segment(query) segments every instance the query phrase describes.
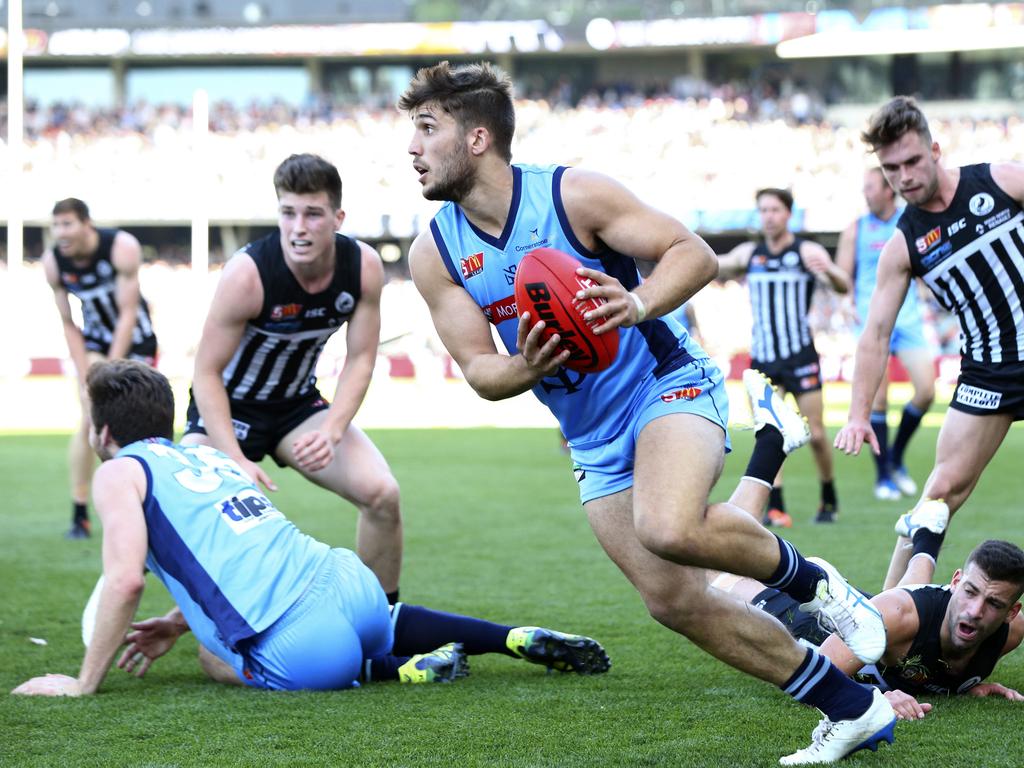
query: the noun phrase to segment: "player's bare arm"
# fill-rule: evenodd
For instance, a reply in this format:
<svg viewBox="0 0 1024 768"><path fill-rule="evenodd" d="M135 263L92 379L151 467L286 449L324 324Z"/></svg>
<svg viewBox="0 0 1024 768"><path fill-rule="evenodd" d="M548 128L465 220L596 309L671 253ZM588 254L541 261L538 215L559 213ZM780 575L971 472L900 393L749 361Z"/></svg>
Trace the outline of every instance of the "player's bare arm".
<svg viewBox="0 0 1024 768"><path fill-rule="evenodd" d="M736 278L741 276L746 272L756 246L754 241L746 241L736 246L727 253L718 257L718 278L723 280Z"/></svg>
<svg viewBox="0 0 1024 768"><path fill-rule="evenodd" d="M55 256L52 251L48 249L43 253L42 262L46 278L53 292L69 353L78 375L79 382L84 382L86 372L88 368L88 361L85 343L81 330L74 322L68 293L61 282Z"/></svg>
<svg viewBox="0 0 1024 768"><path fill-rule="evenodd" d="M191 630L179 607L175 607L165 615L135 622L130 625L132 631L128 633L125 639L127 646L118 660L117 666L138 677L143 677L155 660L169 651L180 637Z"/></svg>
<svg viewBox="0 0 1024 768"><path fill-rule="evenodd" d="M1020 204L1024 206L1024 162L1006 162L1004 163L993 163L990 168L993 179L999 187Z"/></svg>
<svg viewBox="0 0 1024 768"><path fill-rule="evenodd" d="M229 397L223 383L222 374L241 342L248 321L258 316L261 310L264 294L257 267L248 254L238 253L230 259L223 271L212 301L197 350L192 389L195 400L211 444L235 460L249 476L271 490L276 489L270 479L259 466L245 458L234 432L231 416Z"/></svg>
<svg viewBox="0 0 1024 768"><path fill-rule="evenodd" d="M365 396L371 380L376 360L380 334L380 301L384 278L383 265L378 253L367 244L359 242L361 257L361 277L360 298L355 311L347 325L345 362L339 376L334 396L322 428L302 434L294 444L295 458L301 468L308 471L317 471L327 466L333 459L334 447L342 438Z"/></svg>
<svg viewBox="0 0 1024 768"><path fill-rule="evenodd" d="M410 249L409 262L413 281L428 305L435 327L444 345L460 367L468 383L481 397L491 400L500 400L528 391L544 377L552 374L569 356L569 350L559 352L557 348L560 338L557 333L541 345L544 321L533 324L528 312L519 319L519 354L512 356L499 353L494 343L490 325L480 308L462 286L455 284L442 263L440 254L430 232L426 231L418 236Z"/></svg>
<svg viewBox="0 0 1024 768"><path fill-rule="evenodd" d="M631 257L657 263L650 277L632 292L640 299L639 305L617 279L597 270L582 269L579 273L594 280L599 285L581 292L580 298L603 297L607 303L585 315L587 321L601 321L598 333L608 332L617 327L629 327L646 318L655 318L674 310L718 275L718 261L708 245L676 219L645 204L621 184L602 174L578 169L568 169L562 177L562 198L570 225L582 244L592 251L598 253L607 248Z"/></svg>
<svg viewBox="0 0 1024 768"><path fill-rule="evenodd" d="M869 422L871 403L884 374L889 352L889 342L896 318L904 300L911 280L910 262L905 237L898 230L884 246L878 262L878 276L863 331L858 342L850 409L847 423L836 436L834 446L847 454L857 455L866 440L876 454L880 450Z"/></svg>
<svg viewBox="0 0 1024 768"><path fill-rule="evenodd" d="M147 534L142 507L146 489L146 478L142 466L133 459L123 458L104 462L93 478L93 502L103 524L103 562L104 584L100 599L95 628L77 679L63 675L50 675L34 678L18 687L15 692L31 695L76 696L91 694L97 691L112 663L138 606L144 586L144 566L147 549Z"/></svg>
<svg viewBox="0 0 1024 768"><path fill-rule="evenodd" d="M110 359L122 358L129 352L132 342L132 335L136 324L141 296L139 277L139 270L142 258L140 244L135 237L121 230L116 236L112 245L111 262L115 270L115 297L118 308L118 315L108 355Z"/></svg>
<svg viewBox="0 0 1024 768"><path fill-rule="evenodd" d="M826 249L818 243L807 241L802 241L800 251L800 256L805 265L815 276L817 280L839 294L845 294L850 291L851 283L849 275L843 269L833 262Z"/></svg>

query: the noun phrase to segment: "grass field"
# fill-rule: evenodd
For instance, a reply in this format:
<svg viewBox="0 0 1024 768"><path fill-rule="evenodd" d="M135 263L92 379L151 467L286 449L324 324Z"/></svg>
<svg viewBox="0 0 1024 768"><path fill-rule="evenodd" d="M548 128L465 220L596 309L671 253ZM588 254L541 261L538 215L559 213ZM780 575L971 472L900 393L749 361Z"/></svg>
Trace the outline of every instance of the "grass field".
<svg viewBox="0 0 1024 768"><path fill-rule="evenodd" d="M777 690L728 669L648 618L639 598L599 549L577 504L575 484L551 430L455 430L374 432L402 485L407 536L402 600L515 624L536 623L593 635L603 641L614 662L610 674L592 679L546 674L541 668L504 657L473 657L471 677L450 686L379 685L326 694L264 692L223 688L206 681L195 662L195 642L188 635L140 681L114 669L97 696L75 701L0 697L0 765L77 766L296 765L411 766L768 766L808 741L818 713L790 702ZM28 677L50 671L76 674L81 657L79 614L100 570L100 539L68 542L61 538L68 519L64 462L66 440L58 436L0 437L3 548L0 557L0 685L7 691ZM906 505L874 501L871 460L836 457L842 517L834 527L810 524L818 500L808 451L790 459L786 498L797 522L788 537L806 553L825 556L865 589L878 589L892 544L891 524ZM940 700L925 721L899 724L895 746L853 756L847 764L901 766L1021 766L1024 706L997 700ZM947 578L974 544L989 536L1024 542L1022 517L1024 430L1016 427L948 536L938 573ZM355 513L294 475L270 466L281 489L274 500L303 530L334 545L352 546ZM751 443L750 433L739 433L714 498L725 499L745 465ZM929 469L937 430L926 427L917 437L908 464L919 480ZM1002 663L992 679L1024 690L1024 651ZM147 617L170 607L168 595L152 577L139 614ZM31 644L29 637L46 638L47 646Z"/></svg>

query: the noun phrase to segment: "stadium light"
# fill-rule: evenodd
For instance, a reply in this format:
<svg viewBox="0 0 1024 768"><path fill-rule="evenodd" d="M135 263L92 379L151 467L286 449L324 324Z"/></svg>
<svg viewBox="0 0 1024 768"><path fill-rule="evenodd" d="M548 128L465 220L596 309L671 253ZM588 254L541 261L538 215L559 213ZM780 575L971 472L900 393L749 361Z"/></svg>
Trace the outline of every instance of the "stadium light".
<svg viewBox="0 0 1024 768"><path fill-rule="evenodd" d="M776 55L785 59L889 55L942 52L1024 48L1024 26L1004 26L973 29L941 29L854 31L846 30L814 34L783 41L776 46Z"/></svg>

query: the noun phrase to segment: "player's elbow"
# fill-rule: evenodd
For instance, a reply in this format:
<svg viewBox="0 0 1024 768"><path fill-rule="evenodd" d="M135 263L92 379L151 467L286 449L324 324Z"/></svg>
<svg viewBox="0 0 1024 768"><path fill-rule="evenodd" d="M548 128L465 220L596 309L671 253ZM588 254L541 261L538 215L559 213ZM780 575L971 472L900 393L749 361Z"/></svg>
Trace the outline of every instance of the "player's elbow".
<svg viewBox="0 0 1024 768"><path fill-rule="evenodd" d="M720 277L728 277L727 271L721 269L720 262L714 251L708 246L706 242L699 238L695 238L697 246L695 256L695 260L697 264L701 281L701 287Z"/></svg>
<svg viewBox="0 0 1024 768"><path fill-rule="evenodd" d="M145 584L144 575L140 572L138 573L130 572L111 574L106 580L107 588L113 593L125 601L137 599L142 594Z"/></svg>

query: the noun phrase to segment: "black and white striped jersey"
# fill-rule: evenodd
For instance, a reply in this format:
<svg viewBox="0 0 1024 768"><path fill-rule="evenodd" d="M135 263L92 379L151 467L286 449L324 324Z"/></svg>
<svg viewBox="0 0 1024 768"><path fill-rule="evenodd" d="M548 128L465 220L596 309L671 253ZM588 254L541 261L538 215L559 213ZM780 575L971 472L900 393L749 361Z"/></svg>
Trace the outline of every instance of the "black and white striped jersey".
<svg viewBox="0 0 1024 768"><path fill-rule="evenodd" d="M751 356L754 361L769 363L791 357L814 345L807 319L816 279L804 265L800 256L801 238L795 238L793 243L778 253L771 252L764 240L757 244L748 263L746 275L752 310L753 324Z"/></svg>
<svg viewBox="0 0 1024 768"><path fill-rule="evenodd" d="M961 354L980 363L1021 362L1024 358L1024 213L1020 204L1004 192L992 179L989 163L963 166L954 199L945 211L933 213L908 205L898 223L907 243L913 274L923 278L942 306L958 316L964 342Z"/></svg>
<svg viewBox="0 0 1024 768"><path fill-rule="evenodd" d="M279 402L302 397L314 391L316 384L315 365L328 339L351 318L360 297L361 277L361 254L358 242L343 235L335 234L336 267L328 289L315 294L307 293L299 284L286 264L280 242L280 233L276 229L272 234L246 245L241 252L247 253L256 264L264 291L264 299L260 314L248 323L242 341L223 373L223 383L231 401Z"/></svg>
<svg viewBox="0 0 1024 768"><path fill-rule="evenodd" d="M106 355L112 342L119 314L119 309L116 298L116 270L111 260L112 248L118 229L97 229L99 241L96 251L85 266L78 266L54 244L53 251L61 283L68 293L75 295L81 302L83 321L82 332L87 349ZM153 357L156 353L156 339L146 301L140 297L135 325L132 332L131 351L136 354Z"/></svg>

